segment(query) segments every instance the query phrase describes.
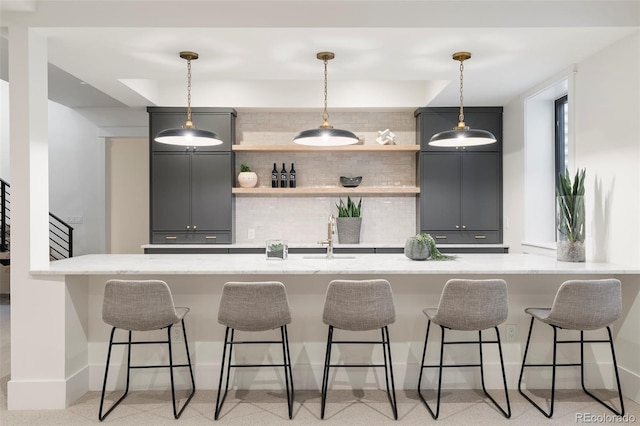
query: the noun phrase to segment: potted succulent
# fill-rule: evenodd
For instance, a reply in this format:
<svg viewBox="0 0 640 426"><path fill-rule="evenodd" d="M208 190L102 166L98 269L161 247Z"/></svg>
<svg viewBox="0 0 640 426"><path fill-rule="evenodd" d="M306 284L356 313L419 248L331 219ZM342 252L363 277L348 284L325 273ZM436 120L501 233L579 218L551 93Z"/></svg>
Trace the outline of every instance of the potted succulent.
<svg viewBox="0 0 640 426"><path fill-rule="evenodd" d="M578 262L585 262L585 248L584 244L585 236L585 222L584 187L585 169L577 169L573 183L568 171L559 174L558 186L556 191L557 199L557 259L561 261Z"/></svg>
<svg viewBox="0 0 640 426"><path fill-rule="evenodd" d="M404 255L413 260L425 260L429 259L436 260L442 260L453 259L455 256L443 255L436 246L435 241L431 235L427 233L421 233L407 239L404 250Z"/></svg>
<svg viewBox="0 0 640 426"><path fill-rule="evenodd" d="M339 204L335 204L338 209L338 216L336 220L337 225L338 241L340 243L360 243L361 217L361 206L362 200L361 197L357 205L348 197L346 205L342 199L340 199Z"/></svg>
<svg viewBox="0 0 640 426"><path fill-rule="evenodd" d="M241 171L238 176L238 182L241 188L251 188L256 186L258 179L257 174L252 171L251 167L242 162L240 167Z"/></svg>

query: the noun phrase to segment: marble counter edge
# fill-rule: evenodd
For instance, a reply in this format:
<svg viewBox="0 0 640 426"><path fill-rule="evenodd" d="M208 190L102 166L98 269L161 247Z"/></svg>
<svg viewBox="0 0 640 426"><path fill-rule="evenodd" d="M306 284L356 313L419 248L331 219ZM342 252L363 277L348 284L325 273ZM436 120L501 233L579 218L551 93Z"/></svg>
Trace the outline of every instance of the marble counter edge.
<svg viewBox="0 0 640 426"><path fill-rule="evenodd" d="M430 261L418 262L409 260L402 254L360 254L351 259L305 259L303 255L290 255L288 260L266 260L263 254L154 254L104 255L88 255L52 262L47 269L35 269L30 272L35 276L92 275L229 275L237 274L254 275L309 275L316 274L339 275L378 274L398 275L421 274L480 275L507 275L511 274L528 275L558 274L613 275L640 274L640 268L594 262L578 263L559 262L549 257L526 254L470 254L458 255L455 261Z"/></svg>

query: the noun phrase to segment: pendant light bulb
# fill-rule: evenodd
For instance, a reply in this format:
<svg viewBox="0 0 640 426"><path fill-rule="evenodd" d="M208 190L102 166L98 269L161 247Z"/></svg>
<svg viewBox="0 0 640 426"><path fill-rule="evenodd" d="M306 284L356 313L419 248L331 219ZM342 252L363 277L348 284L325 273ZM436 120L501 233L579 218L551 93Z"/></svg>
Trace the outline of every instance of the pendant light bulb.
<svg viewBox="0 0 640 426"><path fill-rule="evenodd" d="M329 116L327 106L328 85L327 80L328 61L334 59L335 55L333 52L320 52L315 56L324 63L324 100L323 121L319 128L302 131L294 138L293 142L300 145L313 146L341 146L355 144L359 142L357 136L352 132L345 130L333 128L329 123Z"/></svg>
<svg viewBox="0 0 640 426"><path fill-rule="evenodd" d="M197 128L192 121L191 102L191 61L198 59L199 55L197 53L189 51L182 51L179 56L187 61L187 119L184 125L180 128L172 128L163 130L156 135L155 140L157 142L173 145L188 146L213 146L222 144L224 142L214 132Z"/></svg>
<svg viewBox="0 0 640 426"><path fill-rule="evenodd" d="M460 62L460 108L459 112L458 125L451 130L444 131L433 135L428 144L432 146L443 147L455 147L476 146L490 144L496 142L496 138L491 132L478 129L472 129L466 125L464 119L463 96L463 79L464 61L471 58L471 52L457 52L452 55L452 59Z"/></svg>

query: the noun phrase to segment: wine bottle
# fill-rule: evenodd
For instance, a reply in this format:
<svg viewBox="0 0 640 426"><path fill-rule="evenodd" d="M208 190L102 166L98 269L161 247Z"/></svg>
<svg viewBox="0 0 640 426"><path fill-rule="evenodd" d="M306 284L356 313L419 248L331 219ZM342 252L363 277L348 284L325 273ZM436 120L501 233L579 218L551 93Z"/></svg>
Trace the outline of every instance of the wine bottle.
<svg viewBox="0 0 640 426"><path fill-rule="evenodd" d="M291 168L289 172L289 187L292 188L296 188L296 172L294 168L294 163L292 163L291 166Z"/></svg>
<svg viewBox="0 0 640 426"><path fill-rule="evenodd" d="M273 169L271 173L272 184L272 188L277 188L278 186L278 181L279 176L278 171L276 167L276 163L273 164Z"/></svg>
<svg viewBox="0 0 640 426"><path fill-rule="evenodd" d="M280 173L280 187L282 188L286 188L287 186L287 172L285 167L285 163L283 163L282 169Z"/></svg>

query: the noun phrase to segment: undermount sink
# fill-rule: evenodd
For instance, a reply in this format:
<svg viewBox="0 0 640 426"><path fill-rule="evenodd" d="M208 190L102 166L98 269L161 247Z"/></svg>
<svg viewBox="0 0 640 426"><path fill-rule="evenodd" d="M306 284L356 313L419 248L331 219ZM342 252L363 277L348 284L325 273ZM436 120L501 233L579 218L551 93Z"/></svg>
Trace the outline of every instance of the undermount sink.
<svg viewBox="0 0 640 426"><path fill-rule="evenodd" d="M355 259L355 256L343 255L333 255L332 259L327 259L327 258L326 254L320 254L318 255L305 255L304 254L303 259L315 259L336 260L344 260Z"/></svg>

